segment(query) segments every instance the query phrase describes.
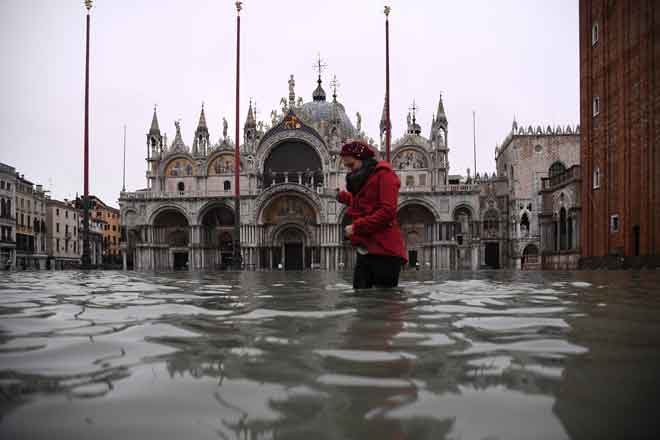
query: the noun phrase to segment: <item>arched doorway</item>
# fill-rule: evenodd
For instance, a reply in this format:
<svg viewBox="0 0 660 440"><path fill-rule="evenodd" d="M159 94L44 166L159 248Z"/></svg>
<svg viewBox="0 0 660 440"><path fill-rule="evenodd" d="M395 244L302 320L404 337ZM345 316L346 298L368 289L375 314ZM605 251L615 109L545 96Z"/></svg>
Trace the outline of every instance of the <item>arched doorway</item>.
<svg viewBox="0 0 660 440"><path fill-rule="evenodd" d="M305 251L306 237L302 230L294 226L284 228L277 236L276 241L280 244L282 254L283 268L286 270L303 270L305 267Z"/></svg>
<svg viewBox="0 0 660 440"><path fill-rule="evenodd" d="M426 207L420 204L412 203L404 206L397 212L397 219L400 225L406 248L410 267L416 267L430 261L430 255L423 255L423 244L432 240L432 227L435 223L435 218L432 212Z"/></svg>
<svg viewBox="0 0 660 440"><path fill-rule="evenodd" d="M235 220L234 212L228 207L224 205L216 205L208 209L202 214L201 221L201 234L200 239L204 254L204 267L209 268L218 268L223 269L231 266L233 254L233 228Z"/></svg>
<svg viewBox="0 0 660 440"><path fill-rule="evenodd" d="M312 231L316 226L318 221L317 209L311 201L304 196L296 192L288 192L269 201L259 215L260 222L266 228L266 232L271 238L266 246L262 247L260 251L261 266L275 269L284 268L291 270L298 270L311 267L312 262L319 263L320 249L314 249L314 244L310 238Z"/></svg>
<svg viewBox="0 0 660 440"><path fill-rule="evenodd" d="M320 186L323 182L322 163L321 159L315 149L306 143L298 140L288 140L274 147L264 162L263 177L264 187L268 187L274 183L293 182L308 185Z"/></svg>
<svg viewBox="0 0 660 440"><path fill-rule="evenodd" d="M521 260L521 269L533 269L537 268L538 262L539 264L538 257L539 251L537 246L533 244L529 244L524 248Z"/></svg>
<svg viewBox="0 0 660 440"><path fill-rule="evenodd" d="M189 267L189 253L190 231L189 223L185 215L179 211L173 208L167 208L158 213L153 222L153 229L154 243L168 245L172 258L169 263L161 263L156 266L170 266L175 270L187 270Z"/></svg>

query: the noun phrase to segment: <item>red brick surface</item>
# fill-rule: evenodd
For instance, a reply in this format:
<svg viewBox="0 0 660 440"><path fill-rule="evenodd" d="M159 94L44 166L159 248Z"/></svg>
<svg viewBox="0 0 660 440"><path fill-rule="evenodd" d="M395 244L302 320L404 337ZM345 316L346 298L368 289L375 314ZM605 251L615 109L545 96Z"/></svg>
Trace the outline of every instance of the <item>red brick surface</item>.
<svg viewBox="0 0 660 440"><path fill-rule="evenodd" d="M635 256L634 226L640 227L640 256L660 255L660 120L660 94L657 86L660 67L660 2L652 0L626 1L598 0L580 0L581 165L582 169L582 209L581 248L583 257L596 257L614 254ZM593 189L592 173L596 166L600 168L601 182L599 189ZM600 97L600 115L592 116L592 99L595 95ZM610 232L610 216L619 215L619 232ZM599 26L599 41L592 46L592 26L596 22Z"/></svg>

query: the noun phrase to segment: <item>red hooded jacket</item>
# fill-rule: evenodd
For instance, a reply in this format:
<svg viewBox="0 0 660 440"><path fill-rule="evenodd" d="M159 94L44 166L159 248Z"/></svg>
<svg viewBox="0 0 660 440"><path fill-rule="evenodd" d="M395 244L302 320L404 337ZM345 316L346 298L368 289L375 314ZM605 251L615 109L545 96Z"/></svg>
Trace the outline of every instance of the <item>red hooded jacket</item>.
<svg viewBox="0 0 660 440"><path fill-rule="evenodd" d="M389 163L385 161L379 161L374 170L358 193L354 197L349 191L341 191L337 199L348 206L347 213L352 218L353 230L351 241L354 246L363 246L367 248L368 254L398 256L407 261L406 251L397 219L398 194L401 182Z"/></svg>

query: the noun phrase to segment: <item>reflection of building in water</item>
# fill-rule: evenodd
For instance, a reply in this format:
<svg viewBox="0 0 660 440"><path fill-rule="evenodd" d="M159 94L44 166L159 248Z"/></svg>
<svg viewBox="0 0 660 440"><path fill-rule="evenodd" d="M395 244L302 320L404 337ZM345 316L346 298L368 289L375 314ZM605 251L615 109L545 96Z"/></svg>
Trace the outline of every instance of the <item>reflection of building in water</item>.
<svg viewBox="0 0 660 440"><path fill-rule="evenodd" d="M241 189L241 249L246 269L284 268L289 269L320 268L330 270L351 269L355 252L343 238L343 227L350 222L344 207L335 200L336 188L344 186L346 173L339 156L341 145L350 138L367 139L363 132L353 126L335 92L328 101L320 78L309 103L296 98L293 79L289 81L289 97L281 100L282 110L270 112L271 123L257 122L253 105L249 106L241 145L240 181ZM120 203L124 228L124 247L127 265L143 270L182 268L196 270L228 266L232 255L234 160L235 141L227 137L225 124L222 137L215 144L211 142L203 107L191 147L184 143L179 122L175 123L176 135L169 145L161 133L155 110L147 139L149 152L146 189L121 194ZM448 122L441 97L427 137L423 136L414 112L409 115L406 133L392 144L392 162L401 180L398 219L402 226L411 266L437 270L474 269L485 266L496 268L510 265L509 189L506 173L491 176L477 173L472 177L449 176ZM384 119L381 123L381 138L385 127Z"/></svg>

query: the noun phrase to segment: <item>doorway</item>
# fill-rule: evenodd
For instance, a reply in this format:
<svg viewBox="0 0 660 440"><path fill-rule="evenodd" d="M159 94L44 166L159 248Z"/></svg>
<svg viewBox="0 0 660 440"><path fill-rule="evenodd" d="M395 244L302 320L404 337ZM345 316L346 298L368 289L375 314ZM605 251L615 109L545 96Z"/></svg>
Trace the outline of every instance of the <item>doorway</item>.
<svg viewBox="0 0 660 440"><path fill-rule="evenodd" d="M499 269L500 265L499 264L499 243L485 243L485 264L490 268L495 269Z"/></svg>
<svg viewBox="0 0 660 440"><path fill-rule="evenodd" d="M303 270L303 247L302 243L284 243L285 261L285 270Z"/></svg>
<svg viewBox="0 0 660 440"><path fill-rule="evenodd" d="M175 252L174 255L174 267L173 265L174 270L188 270L188 252Z"/></svg>

